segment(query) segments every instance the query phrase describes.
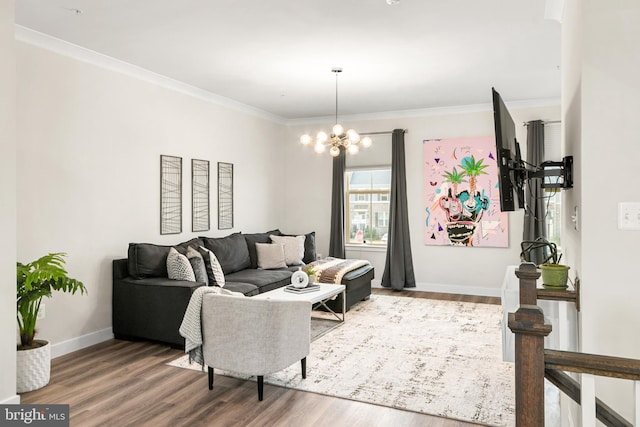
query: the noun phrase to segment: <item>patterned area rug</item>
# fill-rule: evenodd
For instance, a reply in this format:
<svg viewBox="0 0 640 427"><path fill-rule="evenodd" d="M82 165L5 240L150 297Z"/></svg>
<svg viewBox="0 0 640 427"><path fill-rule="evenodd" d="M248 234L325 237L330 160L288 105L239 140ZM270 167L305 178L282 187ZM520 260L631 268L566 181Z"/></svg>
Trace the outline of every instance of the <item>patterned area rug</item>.
<svg viewBox="0 0 640 427"><path fill-rule="evenodd" d="M356 304L347 314L346 323L313 342L307 361L307 379L301 379L299 364L295 364L285 370L265 377L265 383L301 390L462 420L498 426L511 426L515 424L514 367L512 363L502 362L500 324L502 316L502 306L373 294L370 300ZM188 364L187 355L168 364L200 371L200 366ZM222 373L243 378L247 376Z"/></svg>

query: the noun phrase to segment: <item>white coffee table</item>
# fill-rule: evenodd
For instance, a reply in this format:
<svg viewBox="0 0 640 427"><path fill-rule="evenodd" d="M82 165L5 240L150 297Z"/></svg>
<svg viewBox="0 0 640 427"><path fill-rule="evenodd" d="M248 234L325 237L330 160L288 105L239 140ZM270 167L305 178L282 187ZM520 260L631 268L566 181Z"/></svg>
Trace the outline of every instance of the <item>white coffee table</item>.
<svg viewBox="0 0 640 427"><path fill-rule="evenodd" d="M261 299L297 300L309 301L312 305L312 310L323 307L337 319L337 324L317 337L325 334L331 330L345 322L346 304L346 285L336 284L317 283L321 286L318 290L301 294L286 291L283 287L254 296L251 298ZM342 293L342 311L340 316L325 304L326 302L335 297Z"/></svg>

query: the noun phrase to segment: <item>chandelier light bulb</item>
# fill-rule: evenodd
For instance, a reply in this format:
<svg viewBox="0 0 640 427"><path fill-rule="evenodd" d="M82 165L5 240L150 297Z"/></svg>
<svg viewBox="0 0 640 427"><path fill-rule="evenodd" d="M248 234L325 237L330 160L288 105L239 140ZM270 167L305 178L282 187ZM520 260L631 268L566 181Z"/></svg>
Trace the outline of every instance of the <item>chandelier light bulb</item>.
<svg viewBox="0 0 640 427"><path fill-rule="evenodd" d="M354 143L358 143L360 140L360 136L355 130L351 129L350 128L347 132L348 137L351 142Z"/></svg>
<svg viewBox="0 0 640 427"><path fill-rule="evenodd" d="M366 148L367 148L371 147L372 143L372 139L370 137L366 136L361 141L362 146Z"/></svg>
<svg viewBox="0 0 640 427"><path fill-rule="evenodd" d="M358 145L353 144L349 146L348 149L349 154L354 155L358 153L359 152L359 148Z"/></svg>
<svg viewBox="0 0 640 427"><path fill-rule="evenodd" d="M328 137L328 135L324 132L322 131L318 133L316 139L319 143L323 143L327 141Z"/></svg>
<svg viewBox="0 0 640 427"><path fill-rule="evenodd" d="M329 151L329 154L333 157L337 157L340 153L340 149L336 146L334 144Z"/></svg>
<svg viewBox="0 0 640 427"><path fill-rule="evenodd" d="M342 125L338 124L335 124L333 127L333 134L337 136L339 136L343 134L344 133L344 129Z"/></svg>
<svg viewBox="0 0 640 427"><path fill-rule="evenodd" d="M305 134L301 136L300 141L302 144L306 146L310 144L312 140L310 136L311 135Z"/></svg>
<svg viewBox="0 0 640 427"><path fill-rule="evenodd" d="M326 148L322 143L318 142L317 142L314 147L315 152L319 154L324 153Z"/></svg>

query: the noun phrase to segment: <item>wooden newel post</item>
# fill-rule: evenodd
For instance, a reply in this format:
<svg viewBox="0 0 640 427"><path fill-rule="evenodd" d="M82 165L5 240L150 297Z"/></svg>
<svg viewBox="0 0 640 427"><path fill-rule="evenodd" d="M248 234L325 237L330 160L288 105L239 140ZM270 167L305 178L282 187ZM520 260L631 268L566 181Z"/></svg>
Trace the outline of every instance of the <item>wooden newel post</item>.
<svg viewBox="0 0 640 427"><path fill-rule="evenodd" d="M515 372L516 412L516 427L535 427L544 426L544 339L551 331L551 325L544 324L544 318L542 310L537 306L537 297L536 282L540 275L533 263L524 263L515 271L520 283L520 305L516 313L509 313L508 320L508 326L515 335Z"/></svg>

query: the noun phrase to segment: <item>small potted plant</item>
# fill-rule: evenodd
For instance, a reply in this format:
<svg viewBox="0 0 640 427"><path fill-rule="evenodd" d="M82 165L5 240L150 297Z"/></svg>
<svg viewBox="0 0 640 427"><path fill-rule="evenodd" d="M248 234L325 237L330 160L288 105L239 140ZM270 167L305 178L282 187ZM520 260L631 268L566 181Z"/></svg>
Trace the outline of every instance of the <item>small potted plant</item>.
<svg viewBox="0 0 640 427"><path fill-rule="evenodd" d="M317 271L312 267L306 267L304 270L307 275L308 275L309 281L308 283L310 284L315 282L317 277L316 278Z"/></svg>
<svg viewBox="0 0 640 427"><path fill-rule="evenodd" d="M541 271L543 287L554 289L567 289L568 273L570 267L566 265L554 263L544 263L539 266Z"/></svg>
<svg viewBox="0 0 640 427"><path fill-rule="evenodd" d="M53 291L69 292L74 295L78 290L82 294L87 291L83 283L75 279L68 277L67 272L64 268L66 253L51 253L27 264L17 263L17 318L21 342L17 347L17 392L21 393L38 389L48 384L50 375L50 343L42 340L35 340L36 325L42 297L51 297Z"/></svg>

